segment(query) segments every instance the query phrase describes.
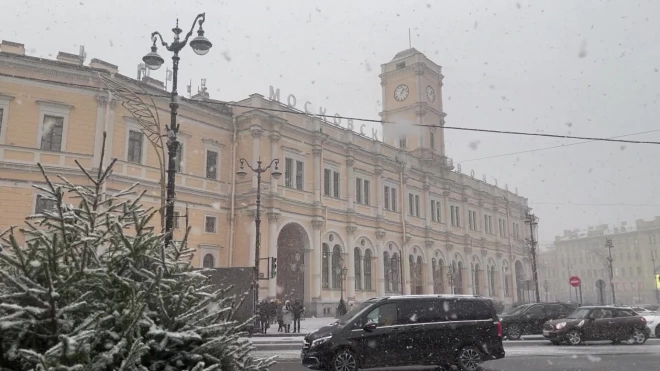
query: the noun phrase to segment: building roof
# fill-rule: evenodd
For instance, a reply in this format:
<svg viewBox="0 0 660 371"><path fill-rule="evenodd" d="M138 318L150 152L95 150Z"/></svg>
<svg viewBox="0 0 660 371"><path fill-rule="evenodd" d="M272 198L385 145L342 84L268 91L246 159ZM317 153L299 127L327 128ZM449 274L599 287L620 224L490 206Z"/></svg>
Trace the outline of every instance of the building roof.
<svg viewBox="0 0 660 371"><path fill-rule="evenodd" d="M424 54L414 48L410 48L399 52L395 55L392 61L394 61L406 58L417 54Z"/></svg>

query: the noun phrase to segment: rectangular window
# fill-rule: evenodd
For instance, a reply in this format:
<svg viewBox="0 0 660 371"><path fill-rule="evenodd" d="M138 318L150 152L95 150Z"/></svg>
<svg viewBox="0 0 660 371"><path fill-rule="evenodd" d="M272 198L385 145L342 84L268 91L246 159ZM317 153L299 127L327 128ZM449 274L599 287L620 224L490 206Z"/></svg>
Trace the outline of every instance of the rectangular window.
<svg viewBox="0 0 660 371"><path fill-rule="evenodd" d="M400 139L399 140L399 148L406 148L407 146L407 142L406 138L402 138Z"/></svg>
<svg viewBox="0 0 660 371"><path fill-rule="evenodd" d="M477 216L476 211L469 210L468 212L469 218L469 226L470 230L475 231L477 230Z"/></svg>
<svg viewBox="0 0 660 371"><path fill-rule="evenodd" d="M208 179L217 180L218 155L218 152L210 150L206 150L206 178Z"/></svg>
<svg viewBox="0 0 660 371"><path fill-rule="evenodd" d="M363 180L360 178L356 178L355 181L356 181L355 186L355 201L358 203L362 203L363 195L362 196L363 184Z"/></svg>
<svg viewBox="0 0 660 371"><path fill-rule="evenodd" d="M208 233L216 233L216 225L217 217L207 216L205 218L205 232Z"/></svg>
<svg viewBox="0 0 660 371"><path fill-rule="evenodd" d="M177 150L175 166L176 172L181 172L183 160L183 143L179 141L178 143Z"/></svg>
<svg viewBox="0 0 660 371"><path fill-rule="evenodd" d="M420 217L420 196L412 193L409 193L408 207L409 209L409 215L416 217Z"/></svg>
<svg viewBox="0 0 660 371"><path fill-rule="evenodd" d="M432 221L437 222L438 222L437 218L436 217L436 202L435 200L431 200L431 217Z"/></svg>
<svg viewBox="0 0 660 371"><path fill-rule="evenodd" d="M386 186L384 186L384 209L389 210L390 208L390 187Z"/></svg>
<svg viewBox="0 0 660 371"><path fill-rule="evenodd" d="M129 130L127 162L142 164L143 142L143 138L144 136L142 132L137 130Z"/></svg>
<svg viewBox="0 0 660 371"><path fill-rule="evenodd" d="M299 190L303 190L304 186L304 163L301 161L296 161L296 189Z"/></svg>
<svg viewBox="0 0 660 371"><path fill-rule="evenodd" d="M324 169L324 195L330 197L339 198L339 188L340 187L339 180L339 173L330 169Z"/></svg>
<svg viewBox="0 0 660 371"><path fill-rule="evenodd" d="M58 152L61 151L63 135L64 121L63 117L48 115L44 115L44 120L42 129L40 150L54 151Z"/></svg>
<svg viewBox="0 0 660 371"><path fill-rule="evenodd" d="M364 190L363 195L363 203L366 205L370 205L370 181L368 180L363 180L363 186Z"/></svg>
<svg viewBox="0 0 660 371"><path fill-rule="evenodd" d="M35 214L40 214L44 211L47 211L52 210L56 208L56 201L52 199L49 199L44 196L40 195L37 195L35 209Z"/></svg>
<svg viewBox="0 0 660 371"><path fill-rule="evenodd" d="M330 196L331 194L331 177L332 171L329 169L324 169L324 195L326 196Z"/></svg>
<svg viewBox="0 0 660 371"><path fill-rule="evenodd" d="M397 211L397 189L393 187L385 186L384 189L384 208L387 210L395 212Z"/></svg>
<svg viewBox="0 0 660 371"><path fill-rule="evenodd" d="M180 217L180 212L176 211L175 210L173 214L174 218L174 227L175 229L179 229L180 227L180 222L179 220L181 216Z"/></svg>
<svg viewBox="0 0 660 371"><path fill-rule="evenodd" d="M460 227L460 210L458 206L452 206L450 207L451 213L451 225L456 227Z"/></svg>
<svg viewBox="0 0 660 371"><path fill-rule="evenodd" d="M420 197L419 195L415 195L415 215L416 217L420 217Z"/></svg>
<svg viewBox="0 0 660 371"><path fill-rule="evenodd" d="M292 188L293 186L294 166L293 159L289 158L285 158L285 187L287 187Z"/></svg>

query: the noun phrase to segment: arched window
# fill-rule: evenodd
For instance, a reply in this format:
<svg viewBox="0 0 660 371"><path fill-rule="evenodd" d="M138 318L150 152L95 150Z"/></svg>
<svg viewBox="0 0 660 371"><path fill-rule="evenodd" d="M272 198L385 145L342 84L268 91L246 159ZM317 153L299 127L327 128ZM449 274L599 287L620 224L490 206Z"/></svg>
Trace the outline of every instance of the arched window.
<svg viewBox="0 0 660 371"><path fill-rule="evenodd" d="M323 288L330 288L330 277L329 256L330 252L329 251L329 247L326 243L322 243L322 282Z"/></svg>
<svg viewBox="0 0 660 371"><path fill-rule="evenodd" d="M333 278L332 287L334 289L339 289L341 285L341 271L343 267L341 265L341 249L339 245L334 245L332 255L332 274Z"/></svg>
<svg viewBox="0 0 660 371"><path fill-rule="evenodd" d="M480 282L481 278L480 271L480 266L477 262L474 266L474 281L475 295L481 295L481 286Z"/></svg>
<svg viewBox="0 0 660 371"><path fill-rule="evenodd" d="M455 294L459 294L459 295L463 294L463 273L464 267L462 262L458 262L457 266L457 270L455 274L456 275Z"/></svg>
<svg viewBox="0 0 660 371"><path fill-rule="evenodd" d="M401 262L398 253L394 253L392 256L391 261L391 269L392 275L391 273L392 285L392 292L399 292L399 283L401 279L400 272L400 266Z"/></svg>
<svg viewBox="0 0 660 371"><path fill-rule="evenodd" d="M391 282L392 284L391 273L391 260L389 255L388 252L384 252L383 255L383 260L385 284L385 292L391 292L391 287L392 289Z"/></svg>
<svg viewBox="0 0 660 371"><path fill-rule="evenodd" d="M362 264L362 258L360 249L356 246L354 249L354 254L355 286L355 290L362 290L362 274L361 270Z"/></svg>
<svg viewBox="0 0 660 371"><path fill-rule="evenodd" d="M444 266L443 268L444 263L441 258L438 262L435 258L432 259L433 279L434 294L442 294L444 290Z"/></svg>
<svg viewBox="0 0 660 371"><path fill-rule="evenodd" d="M215 264L214 260L215 260L212 254L206 254L203 259L203 268L214 268Z"/></svg>
<svg viewBox="0 0 660 371"><path fill-rule="evenodd" d="M370 249L365 250L364 261L364 287L366 291L371 291L372 289L372 253Z"/></svg>

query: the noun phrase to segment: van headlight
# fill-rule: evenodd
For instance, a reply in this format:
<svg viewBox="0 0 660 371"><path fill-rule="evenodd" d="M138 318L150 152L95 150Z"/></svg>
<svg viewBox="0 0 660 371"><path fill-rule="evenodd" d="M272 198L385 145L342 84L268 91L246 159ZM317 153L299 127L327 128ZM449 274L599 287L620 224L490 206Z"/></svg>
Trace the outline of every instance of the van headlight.
<svg viewBox="0 0 660 371"><path fill-rule="evenodd" d="M328 341L333 337L331 336L326 336L312 341L310 348L313 348L325 343Z"/></svg>
<svg viewBox="0 0 660 371"><path fill-rule="evenodd" d="M561 322L557 324L556 323L555 327L558 331L559 330L563 328L566 326L566 322Z"/></svg>

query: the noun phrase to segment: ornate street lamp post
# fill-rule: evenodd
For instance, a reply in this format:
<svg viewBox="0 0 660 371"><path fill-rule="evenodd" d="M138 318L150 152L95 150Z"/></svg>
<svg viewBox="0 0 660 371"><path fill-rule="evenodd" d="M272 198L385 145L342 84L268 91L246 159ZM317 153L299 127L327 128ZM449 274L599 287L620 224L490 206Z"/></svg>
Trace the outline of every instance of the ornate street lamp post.
<svg viewBox="0 0 660 371"><path fill-rule="evenodd" d="M525 220L525 224L528 224L530 227L530 237L529 241L530 245L530 251L532 259L532 269L533 279L535 287L535 298L537 303L541 302L540 301L540 297L538 277L538 273L536 256L537 250L537 241L535 238L536 231L538 226L538 218L533 214L527 214L527 218Z"/></svg>
<svg viewBox="0 0 660 371"><path fill-rule="evenodd" d="M177 92L178 78L179 53L187 44L189 39L192 34L196 24L199 23L198 36L190 40L190 45L195 53L199 55L206 55L212 46L212 44L204 35L204 31L202 27L205 20L205 12L196 17L190 30L182 41L179 35L184 31L179 28L177 18L176 27L171 30L174 34L174 41L170 44L164 42L162 35L157 31L152 33L151 38L153 42L150 52L143 57L146 67L152 70L156 70L162 66L164 60L157 52L156 40L160 39L162 45L169 51L173 53L172 59L173 65L171 100L169 105L171 110L171 121L169 126L166 125L168 154L166 208L165 231L165 247L168 247L173 238L175 192L176 158L179 144L177 140L177 136L179 129L177 122L177 113L180 99Z"/></svg>
<svg viewBox="0 0 660 371"><path fill-rule="evenodd" d="M256 215L255 220L255 249L254 272L254 282L253 286L255 291L254 300L254 308L257 309L259 294L259 271L260 253L261 241L260 226L261 220L260 216L261 194L260 188L261 182L261 175L268 170L274 165L274 168L271 172L271 176L276 180L280 178L282 174L278 169L279 159L273 159L268 166L262 168L262 162L260 158L258 159L256 169L251 166L248 161L241 157L240 162L240 167L236 175L241 179L245 178L247 174L245 166L257 175Z"/></svg>

